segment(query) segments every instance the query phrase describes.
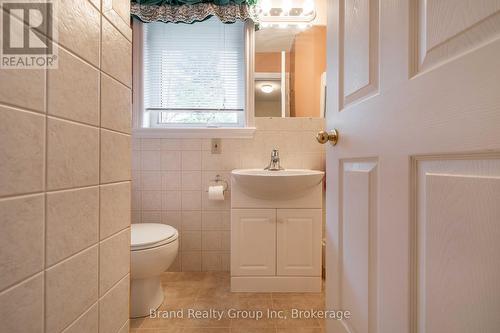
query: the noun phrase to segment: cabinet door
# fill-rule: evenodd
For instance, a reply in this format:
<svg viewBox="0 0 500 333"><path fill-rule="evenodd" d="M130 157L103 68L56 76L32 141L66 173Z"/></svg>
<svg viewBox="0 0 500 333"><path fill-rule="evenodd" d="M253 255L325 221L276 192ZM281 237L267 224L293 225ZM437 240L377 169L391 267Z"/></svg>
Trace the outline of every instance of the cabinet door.
<svg viewBox="0 0 500 333"><path fill-rule="evenodd" d="M231 276L272 276L276 274L276 209L233 209L231 213Z"/></svg>
<svg viewBox="0 0 500 333"><path fill-rule="evenodd" d="M322 218L322 209L277 209L277 275L284 276L321 276L322 230L321 224Z"/></svg>

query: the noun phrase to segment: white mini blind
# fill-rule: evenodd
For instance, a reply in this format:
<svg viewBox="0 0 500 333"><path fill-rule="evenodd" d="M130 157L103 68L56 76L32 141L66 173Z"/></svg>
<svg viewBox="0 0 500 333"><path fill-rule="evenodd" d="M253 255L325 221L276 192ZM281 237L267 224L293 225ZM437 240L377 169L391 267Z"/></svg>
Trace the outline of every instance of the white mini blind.
<svg viewBox="0 0 500 333"><path fill-rule="evenodd" d="M235 126L241 125L245 103L245 58L244 54L245 42L244 23L224 24L215 16L205 21L192 24L167 24L159 22L144 25L143 65L144 73L144 105L146 110L158 115L157 120L158 124L177 124L208 125L213 124Z"/></svg>

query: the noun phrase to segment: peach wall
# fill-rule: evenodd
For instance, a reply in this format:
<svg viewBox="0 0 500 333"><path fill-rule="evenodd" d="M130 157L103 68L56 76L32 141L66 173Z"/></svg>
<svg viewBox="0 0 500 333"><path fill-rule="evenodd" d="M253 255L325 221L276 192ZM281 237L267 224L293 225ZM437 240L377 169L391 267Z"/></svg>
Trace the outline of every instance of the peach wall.
<svg viewBox="0 0 500 333"><path fill-rule="evenodd" d="M326 26L314 26L296 36L291 54L291 83L292 87L291 96L291 115L295 117L320 117L321 74L326 71Z"/></svg>
<svg viewBox="0 0 500 333"><path fill-rule="evenodd" d="M261 53L255 53L255 72L272 73L281 73L281 52L263 52ZM290 65L290 53L287 52L285 56L286 58L286 71L289 72L290 68L289 63Z"/></svg>

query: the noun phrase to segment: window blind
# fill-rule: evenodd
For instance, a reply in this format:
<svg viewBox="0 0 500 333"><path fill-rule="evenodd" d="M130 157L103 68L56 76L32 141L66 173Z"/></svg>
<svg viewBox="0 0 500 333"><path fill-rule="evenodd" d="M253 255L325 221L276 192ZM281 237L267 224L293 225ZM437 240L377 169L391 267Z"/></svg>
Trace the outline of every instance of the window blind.
<svg viewBox="0 0 500 333"><path fill-rule="evenodd" d="M231 124L236 127L242 121L245 103L244 23L222 24L216 16L205 21L193 24L168 24L157 22L144 25L143 51L144 87L144 106L147 111L158 112L158 124Z"/></svg>

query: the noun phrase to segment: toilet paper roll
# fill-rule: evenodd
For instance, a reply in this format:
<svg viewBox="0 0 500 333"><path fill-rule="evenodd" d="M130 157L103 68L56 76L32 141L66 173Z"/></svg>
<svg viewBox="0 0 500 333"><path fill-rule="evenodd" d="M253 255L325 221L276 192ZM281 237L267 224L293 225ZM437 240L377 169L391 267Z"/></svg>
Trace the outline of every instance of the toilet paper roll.
<svg viewBox="0 0 500 333"><path fill-rule="evenodd" d="M213 186L209 186L208 193L208 199L211 200L217 200L219 201L224 200L224 186L220 185L217 185Z"/></svg>

